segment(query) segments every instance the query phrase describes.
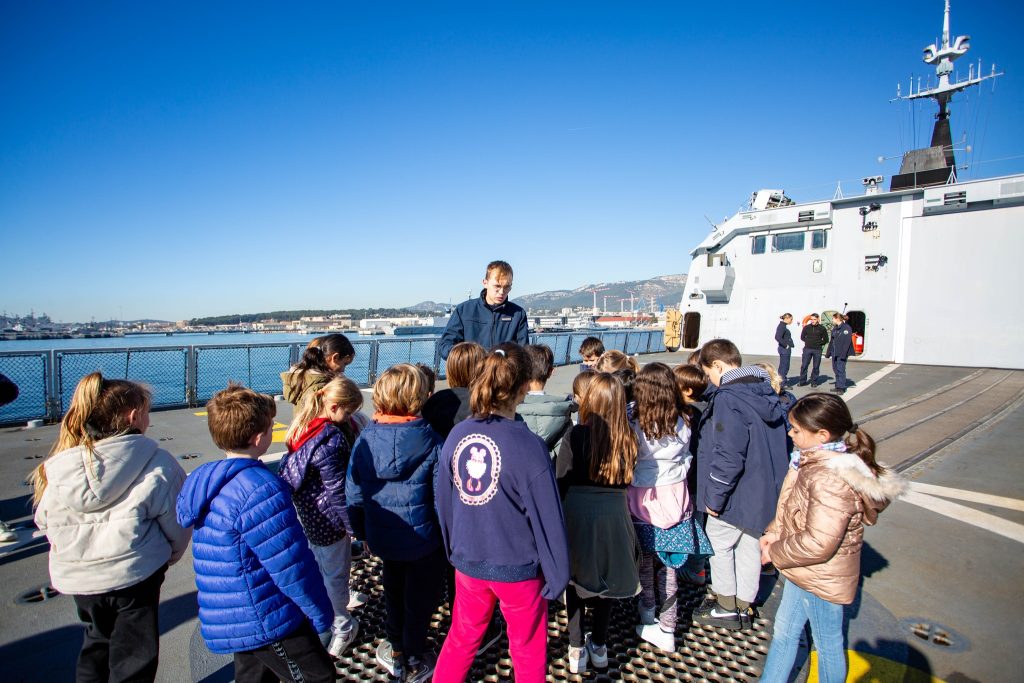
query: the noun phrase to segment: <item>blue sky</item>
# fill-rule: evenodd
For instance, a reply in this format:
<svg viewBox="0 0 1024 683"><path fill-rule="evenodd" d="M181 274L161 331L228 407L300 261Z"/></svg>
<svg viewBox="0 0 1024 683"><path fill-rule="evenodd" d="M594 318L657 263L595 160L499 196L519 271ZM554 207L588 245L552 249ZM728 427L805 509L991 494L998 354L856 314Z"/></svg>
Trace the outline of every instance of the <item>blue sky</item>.
<svg viewBox="0 0 1024 683"><path fill-rule="evenodd" d="M280 309L410 305L425 299L458 301L477 288L484 264L499 257L514 264L516 294L687 271L689 250L704 237L712 221L734 213L757 187L782 187L798 202L832 196L838 180L848 195L859 192L861 176L896 173L899 160L876 161L926 142L935 105L890 104L898 82L934 73L919 55L941 33L942 0L878 4L855 3L505 2L156 3L6 2L0 4L0 254L0 306L9 313L46 312L58 320L154 317L168 319ZM971 34L973 50L956 65L965 73L967 60L993 61L1007 74L953 107L954 136L970 132L975 177L1024 170L1024 58L1017 48L1024 12L1022 3L958 0L952 7L953 35Z"/></svg>

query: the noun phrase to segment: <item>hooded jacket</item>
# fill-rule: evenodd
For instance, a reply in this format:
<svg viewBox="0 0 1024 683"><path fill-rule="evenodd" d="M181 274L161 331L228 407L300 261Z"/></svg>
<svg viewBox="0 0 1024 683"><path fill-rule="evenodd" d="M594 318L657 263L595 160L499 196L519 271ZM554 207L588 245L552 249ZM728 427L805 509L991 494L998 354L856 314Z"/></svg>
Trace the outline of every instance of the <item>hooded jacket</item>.
<svg viewBox="0 0 1024 683"><path fill-rule="evenodd" d="M278 474L290 488L297 513L311 544L319 546L331 545L344 539L350 528L346 506L345 488L350 449L348 442L337 426L324 419L318 419L311 422L304 433L288 446L289 450L280 462Z"/></svg>
<svg viewBox="0 0 1024 683"><path fill-rule="evenodd" d="M251 650L283 639L309 620L317 633L328 631L334 616L320 571L297 518L287 486L260 461L247 458L232 458L205 464L191 473L177 500L178 521L185 527L194 527L193 552L202 636L212 653L228 653Z"/></svg>
<svg viewBox="0 0 1024 683"><path fill-rule="evenodd" d="M823 450L802 451L799 468L789 473L783 486L776 515L766 532L780 537L768 548L773 563L785 577L803 589L831 603L850 604L855 599L860 573L860 558L865 525L875 525L878 514L903 492L906 484L900 476L887 470L877 477L857 455Z"/></svg>
<svg viewBox="0 0 1024 683"><path fill-rule="evenodd" d="M516 411L524 420L531 431L543 439L549 450L553 453L564 435L572 425L571 414L577 410L576 404L568 398L555 396L547 394L527 394L523 402L517 406Z"/></svg>
<svg viewBox="0 0 1024 683"><path fill-rule="evenodd" d="M446 360L451 349L455 344L465 341L480 343L485 349L489 349L503 342L513 342L525 346L528 342L528 326L526 313L524 309L508 300L497 306L489 306L485 301L486 290L482 290L479 298L467 300L455 307L439 342L440 357Z"/></svg>
<svg viewBox="0 0 1024 683"><path fill-rule="evenodd" d="M768 382L755 375L742 377L722 384L711 396L699 425L697 492L696 509L703 512L706 508L719 513L720 519L755 536L760 536L774 515L780 489L789 467L785 414L778 398Z"/></svg>
<svg viewBox="0 0 1024 683"><path fill-rule="evenodd" d="M170 453L158 447L157 442L140 434L129 434L98 440L91 452L83 445L56 454L43 464L48 483L35 514L35 524L50 540L49 568L53 586L62 593L86 595L104 593L133 585L149 577L165 564L177 562L186 551L191 533L180 526L175 517L175 500L185 480L185 472Z"/></svg>
<svg viewBox="0 0 1024 683"><path fill-rule="evenodd" d="M365 540L374 553L383 559L409 561L419 559L441 547L441 536L434 501L434 482L442 440L423 418L402 423L371 423L363 430L353 449L349 466L346 489L350 518L355 534Z"/></svg>
<svg viewBox="0 0 1024 683"><path fill-rule="evenodd" d="M299 377L300 373L294 367L280 374L284 397L289 403L298 406L302 398L308 391L321 389L332 379L332 375L323 373L316 370L308 370Z"/></svg>

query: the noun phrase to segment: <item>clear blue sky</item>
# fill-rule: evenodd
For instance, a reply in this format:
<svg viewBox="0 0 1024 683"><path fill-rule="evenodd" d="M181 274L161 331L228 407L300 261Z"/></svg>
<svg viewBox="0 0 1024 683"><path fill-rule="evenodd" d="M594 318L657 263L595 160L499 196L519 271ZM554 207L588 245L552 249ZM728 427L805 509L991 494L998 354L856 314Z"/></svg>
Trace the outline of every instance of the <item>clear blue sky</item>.
<svg viewBox="0 0 1024 683"><path fill-rule="evenodd" d="M410 305L425 299L458 301L478 287L484 263L500 257L515 265L515 294L687 271L689 251L710 229L706 221L732 214L758 187L782 187L797 201L830 197L840 179L847 194L859 192L861 176L896 173L899 161L877 162L926 140L935 106L926 101L912 118L908 104L890 104L898 82L934 73L919 55L941 32L943 0L884 3L779 2L771 3L591 2L329 3L205 2L201 3L5 2L0 5L0 306L9 313L46 312L58 320L154 317L168 319L280 309ZM1024 3L956 0L952 8L952 32L973 36L968 60L994 61L1007 75L953 107L954 136L971 129L975 176L1019 172L1024 166L1024 60L1019 49Z"/></svg>

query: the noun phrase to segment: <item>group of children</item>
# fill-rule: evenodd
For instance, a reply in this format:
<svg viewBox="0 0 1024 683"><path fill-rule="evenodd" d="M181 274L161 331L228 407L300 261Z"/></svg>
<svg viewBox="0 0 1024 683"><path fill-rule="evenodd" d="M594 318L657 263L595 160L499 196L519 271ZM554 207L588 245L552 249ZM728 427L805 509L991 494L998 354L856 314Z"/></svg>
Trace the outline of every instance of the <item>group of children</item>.
<svg viewBox="0 0 1024 683"><path fill-rule="evenodd" d="M863 529L902 490L900 479L875 463L873 440L854 424L842 399L819 392L785 404L764 369L743 365L738 349L728 340L712 340L682 365L646 364L588 338L580 350L585 369L574 379L572 400L543 393L554 364L548 347L502 343L488 351L469 341L453 346L447 360L448 389L434 393L432 372L403 363L386 370L373 385L373 418L362 417L362 392L343 372L355 352L343 335L329 335L311 344L299 364L282 375L286 397L297 405L277 473L259 460L272 443L274 399L236 385L219 392L207 404L210 434L226 458L199 466L187 479L173 457L145 436L151 397L144 387L94 374L81 380L50 458L35 471L36 521L51 541L50 569L55 588L73 595L87 632L78 667L82 680L153 680L157 664L159 588L168 565L182 557L191 536L202 635L211 651L234 655L236 681L334 681L336 660L357 640L360 625L352 610L364 601L348 590L354 537L381 559L387 639L377 647L376 662L398 681L464 681L500 604L517 681L543 681L547 673L547 602L565 600L569 631L568 667L573 674L608 666L608 624L614 600L638 597L636 631L642 639L663 650L675 651L678 579L702 582L707 558L713 583L708 598L692 615L696 621L737 630L752 624L762 565L772 563L787 580L762 681L787 681L803 626L810 619L823 682L845 679L842 608L855 597ZM451 626L436 659L428 647L429 624L447 577L454 590Z"/></svg>

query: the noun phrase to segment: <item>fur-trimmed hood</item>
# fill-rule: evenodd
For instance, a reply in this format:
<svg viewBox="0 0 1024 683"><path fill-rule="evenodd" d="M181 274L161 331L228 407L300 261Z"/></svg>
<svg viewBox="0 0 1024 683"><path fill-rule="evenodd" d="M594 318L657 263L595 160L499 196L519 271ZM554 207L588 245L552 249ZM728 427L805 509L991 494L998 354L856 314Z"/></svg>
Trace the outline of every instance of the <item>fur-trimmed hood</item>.
<svg viewBox="0 0 1024 683"><path fill-rule="evenodd" d="M861 496L864 503L865 523L871 525L875 523L879 512L883 510L893 501L903 494L907 485L905 479L894 471L885 468L880 475L875 475L859 456L853 453L831 453L822 464L833 472Z"/></svg>

